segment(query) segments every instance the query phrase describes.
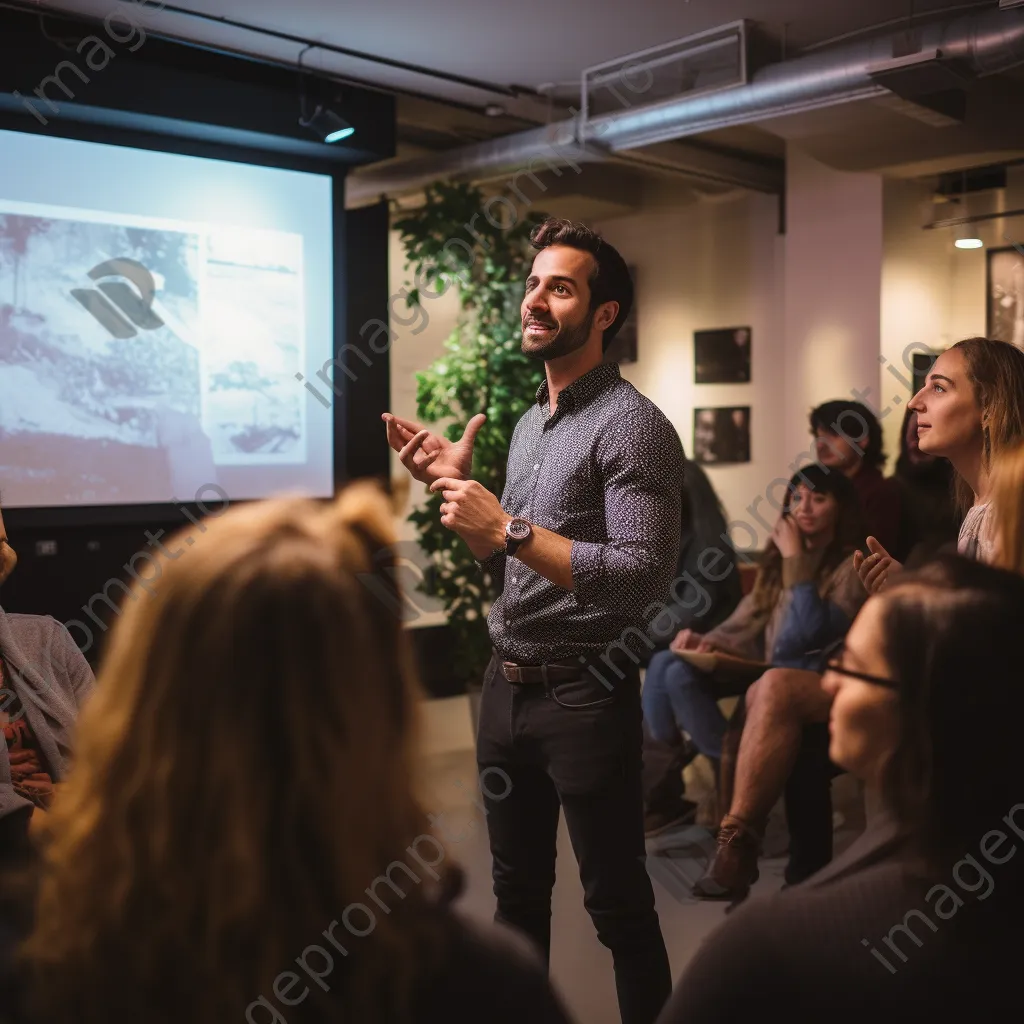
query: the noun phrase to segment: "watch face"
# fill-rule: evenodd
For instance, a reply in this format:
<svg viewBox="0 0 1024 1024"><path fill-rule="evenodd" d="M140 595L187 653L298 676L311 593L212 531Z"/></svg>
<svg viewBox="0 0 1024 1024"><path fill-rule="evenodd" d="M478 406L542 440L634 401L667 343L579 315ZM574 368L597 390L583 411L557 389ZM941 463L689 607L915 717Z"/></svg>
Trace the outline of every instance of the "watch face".
<svg viewBox="0 0 1024 1024"><path fill-rule="evenodd" d="M524 540L530 535L531 529L530 525L527 521L520 519L512 519L509 523L506 531L509 536L516 540Z"/></svg>

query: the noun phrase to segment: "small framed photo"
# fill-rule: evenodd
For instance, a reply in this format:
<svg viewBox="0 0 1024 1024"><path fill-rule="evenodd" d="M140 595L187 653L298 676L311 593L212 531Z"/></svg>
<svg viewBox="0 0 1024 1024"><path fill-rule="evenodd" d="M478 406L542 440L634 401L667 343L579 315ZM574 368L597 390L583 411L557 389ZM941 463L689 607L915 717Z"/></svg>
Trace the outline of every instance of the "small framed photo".
<svg viewBox="0 0 1024 1024"><path fill-rule="evenodd" d="M694 427L693 460L700 465L718 465L747 463L751 462L750 441L751 410L749 406L736 407L694 408Z"/></svg>
<svg viewBox="0 0 1024 1024"><path fill-rule="evenodd" d="M912 356L913 376L913 395L917 394L926 384L928 375L939 353L914 352Z"/></svg>
<svg viewBox="0 0 1024 1024"><path fill-rule="evenodd" d="M751 379L751 347L752 333L750 327L734 327L722 329L695 331L694 336L695 370L695 384L734 383L749 383Z"/></svg>
<svg viewBox="0 0 1024 1024"><path fill-rule="evenodd" d="M986 334L990 338L1011 343L1024 350L1024 246L987 250L987 321Z"/></svg>

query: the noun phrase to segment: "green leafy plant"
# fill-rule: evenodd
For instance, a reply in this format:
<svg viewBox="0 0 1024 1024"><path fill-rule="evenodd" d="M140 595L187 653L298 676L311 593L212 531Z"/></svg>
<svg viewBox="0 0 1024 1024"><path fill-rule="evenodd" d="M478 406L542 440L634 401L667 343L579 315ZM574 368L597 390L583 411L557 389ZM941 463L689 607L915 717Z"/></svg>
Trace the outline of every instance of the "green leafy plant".
<svg viewBox="0 0 1024 1024"><path fill-rule="evenodd" d="M543 377L543 366L521 354L520 303L534 253L529 244L529 232L544 219L540 213L522 214L513 219L509 203L493 204L489 219L486 215L488 198L479 188L464 184L439 183L427 189L425 205L395 222L417 285L408 292L407 303L414 308L454 286L461 302L457 325L445 343L445 355L417 376L417 409L420 420L432 424L448 421L443 433L451 440L460 438L471 416L483 411L488 418L476 437L472 477L500 498L504 487L509 445L516 422L528 408ZM437 596L444 604L453 640L452 673L469 685L479 680L491 653L486 616L495 597L493 580L481 570L461 537L440 524L440 493L412 514L421 547L431 561L424 571L423 590Z"/></svg>

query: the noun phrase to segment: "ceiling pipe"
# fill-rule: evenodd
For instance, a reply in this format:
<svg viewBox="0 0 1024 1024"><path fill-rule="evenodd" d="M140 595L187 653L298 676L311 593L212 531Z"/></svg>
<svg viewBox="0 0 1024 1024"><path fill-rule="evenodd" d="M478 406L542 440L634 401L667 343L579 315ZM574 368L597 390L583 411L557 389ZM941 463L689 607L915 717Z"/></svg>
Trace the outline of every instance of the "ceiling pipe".
<svg viewBox="0 0 1024 1024"><path fill-rule="evenodd" d="M774 118L891 94L888 89L874 81L870 75L895 58L907 45L906 31L851 43L764 67L755 73L748 84L710 93L603 115L581 125L574 119L437 154L401 161L347 179L347 205L355 206L384 197L418 192L438 179L488 180L509 173L533 174L541 163L554 169L602 159L608 154L732 126L760 123ZM944 60L953 60L977 77L995 74L1024 63L1024 10L989 11L914 27L912 35L920 52L934 51Z"/></svg>

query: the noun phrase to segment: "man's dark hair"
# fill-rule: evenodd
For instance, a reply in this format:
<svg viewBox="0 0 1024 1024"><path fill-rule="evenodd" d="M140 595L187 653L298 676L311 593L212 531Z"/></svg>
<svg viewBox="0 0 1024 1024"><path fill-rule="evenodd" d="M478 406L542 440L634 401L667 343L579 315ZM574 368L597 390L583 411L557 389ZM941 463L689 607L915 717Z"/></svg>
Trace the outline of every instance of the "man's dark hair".
<svg viewBox="0 0 1024 1024"><path fill-rule="evenodd" d="M552 245L562 245L589 253L594 257L596 268L589 280L591 296L590 310L594 311L599 305L609 301L618 301L619 309L616 318L603 334L602 345L606 350L631 311L634 298L633 284L627 265L619 252L594 231L582 224L563 219L549 218L534 229L529 240L538 252Z"/></svg>
<svg viewBox="0 0 1024 1024"><path fill-rule="evenodd" d="M840 436L844 436L857 443L867 435L867 441L863 457L867 465L882 468L886 459L882 442L882 428L876 416L862 403L849 400L830 400L816 407L810 414L810 427L812 434L816 434L819 429Z"/></svg>

